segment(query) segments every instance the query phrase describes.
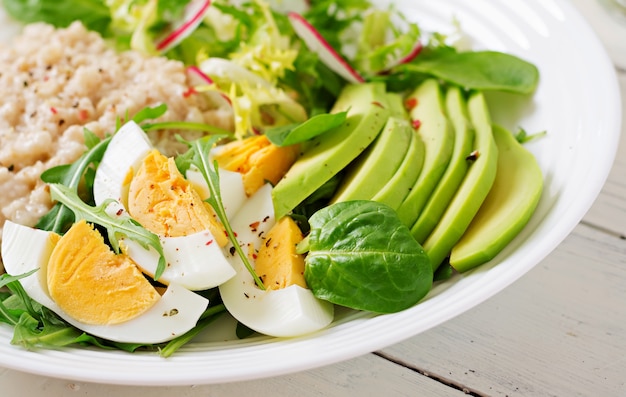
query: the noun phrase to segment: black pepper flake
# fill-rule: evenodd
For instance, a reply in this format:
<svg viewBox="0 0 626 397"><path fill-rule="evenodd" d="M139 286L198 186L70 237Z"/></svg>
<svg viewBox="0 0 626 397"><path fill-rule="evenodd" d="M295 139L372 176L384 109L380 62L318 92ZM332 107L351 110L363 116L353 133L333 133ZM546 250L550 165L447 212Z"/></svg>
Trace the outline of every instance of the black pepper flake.
<svg viewBox="0 0 626 397"><path fill-rule="evenodd" d="M173 308L168 312L164 312L162 316L165 317L174 316L178 314L179 312L179 310L175 308Z"/></svg>
<svg viewBox="0 0 626 397"><path fill-rule="evenodd" d="M233 245L233 247L230 247L229 251L231 255L235 255L236 251L236 249Z"/></svg>
<svg viewBox="0 0 626 397"><path fill-rule="evenodd" d="M29 84L28 81L23 81L23 85L24 87L28 87Z"/></svg>
<svg viewBox="0 0 626 397"><path fill-rule="evenodd" d="M244 293L244 296L247 298L249 298L249 295L246 293Z"/></svg>
<svg viewBox="0 0 626 397"><path fill-rule="evenodd" d="M270 244L272 240L272 238L270 238L265 241L265 246L268 247L269 247Z"/></svg>
<svg viewBox="0 0 626 397"><path fill-rule="evenodd" d="M480 155L479 151L477 150L475 150L471 152L466 158L467 161L474 161L478 159Z"/></svg>
<svg viewBox="0 0 626 397"><path fill-rule="evenodd" d="M59 126L62 126L65 122L65 120L64 119L60 119L58 123Z"/></svg>

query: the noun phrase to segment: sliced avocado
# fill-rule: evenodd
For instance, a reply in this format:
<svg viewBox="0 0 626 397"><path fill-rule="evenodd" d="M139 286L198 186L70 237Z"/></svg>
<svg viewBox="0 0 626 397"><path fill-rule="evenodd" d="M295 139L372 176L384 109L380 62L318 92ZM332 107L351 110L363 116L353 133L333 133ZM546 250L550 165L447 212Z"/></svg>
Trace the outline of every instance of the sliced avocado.
<svg viewBox="0 0 626 397"><path fill-rule="evenodd" d="M425 153L423 165L421 172L410 192L397 209L399 217L407 227L412 227L441 177L444 173L451 157L454 144L454 136L450 125L444 112L442 94L438 82L432 78L424 81L409 97L408 101L415 100L416 106L410 110L410 116L414 123L418 123L417 132L425 145Z"/></svg>
<svg viewBox="0 0 626 397"><path fill-rule="evenodd" d="M377 194L393 176L400 166L408 148L412 133L407 116L403 117L404 107L400 94L388 93L388 101L390 112L395 115L400 115L402 119L395 116L389 117L383 129L376 139L354 162L350 164L337 192L331 201L332 203L353 200L369 200Z"/></svg>
<svg viewBox="0 0 626 397"><path fill-rule="evenodd" d="M454 148L450 162L444 174L431 195L414 225L411 229L412 234L418 242L423 243L435 227L455 194L467 172L469 165L468 157L472 151L474 140L474 132L468 119L465 101L459 88L451 87L446 94L445 104L448 117L452 125L454 133Z"/></svg>
<svg viewBox="0 0 626 397"><path fill-rule="evenodd" d="M371 200L385 204L396 210L400 205L409 193L414 185L421 171L423 165L425 148L422 139L412 127L408 123L406 127L410 132L410 140L408 144L408 149L399 167L396 172Z"/></svg>
<svg viewBox="0 0 626 397"><path fill-rule="evenodd" d="M496 174L498 158L498 150L493 137L489 112L482 93L473 93L468 100L468 110L471 122L475 130L475 159L471 165L462 183L436 227L424 242L423 247L430 259L435 270L447 256L465 232L492 187Z"/></svg>
<svg viewBox="0 0 626 397"><path fill-rule="evenodd" d="M526 225L537 206L543 190L543 177L542 172L534 156L519 143L510 132L499 126L493 126L494 137L499 152L496 177L493 185L484 202L468 228L456 245L452 248L450 263L457 271L463 272L482 264L494 258L522 229Z"/></svg>
<svg viewBox="0 0 626 397"><path fill-rule="evenodd" d="M274 188L272 192L275 214L277 220L292 210L300 203L336 174L343 169L367 148L377 137L389 117L389 112L384 83L367 83L346 86L340 94L331 112L334 113L347 111L347 118L343 124L311 140L306 146L303 153Z"/></svg>

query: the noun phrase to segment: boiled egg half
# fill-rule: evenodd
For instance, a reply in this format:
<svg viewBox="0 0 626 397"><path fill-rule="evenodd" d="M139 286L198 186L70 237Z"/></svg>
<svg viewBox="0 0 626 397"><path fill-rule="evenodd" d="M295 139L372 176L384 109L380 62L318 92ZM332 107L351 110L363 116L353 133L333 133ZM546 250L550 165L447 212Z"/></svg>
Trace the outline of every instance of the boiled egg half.
<svg viewBox="0 0 626 397"><path fill-rule="evenodd" d="M293 337L317 331L329 325L334 315L334 308L331 303L317 299L310 290L297 284L278 289L262 289L257 286L252 276L239 256L235 255L228 257L237 272L236 276L218 287L224 304L233 317L248 327L262 334L279 337ZM242 208L230 222L244 252L248 254L250 262L254 265L256 253L265 242L264 238L275 223L273 205L271 195L271 185L266 184L245 202Z"/></svg>
<svg viewBox="0 0 626 397"><path fill-rule="evenodd" d="M167 158L154 149L144 131L135 122L131 121L122 126L112 139L96 172L94 184L94 198L97 205L111 199L115 200L106 208L109 215L117 217L132 217L149 230L158 235L164 250L167 267L158 281L164 284L176 283L192 290L206 290L221 284L235 275L235 271L225 256L224 246L227 241L226 234L209 205L203 201L205 192L199 191L198 175L194 175L196 182L184 178L177 170L173 159ZM147 275L154 276L160 255L152 248L147 248L126 238L122 243L124 250ZM231 211L235 212L245 199L242 180L235 175L221 178L221 191L238 196L222 198L226 202L239 203L232 206Z"/></svg>
<svg viewBox="0 0 626 397"><path fill-rule="evenodd" d="M117 255L110 250L99 233L84 221L79 221L62 237L53 233L5 221L1 250L6 271L15 276L38 270L20 281L27 294L33 299L54 312L70 324L92 335L118 342L150 344L169 341L193 328L208 305L208 300L175 282L171 283L161 295L138 270L132 260L125 255Z"/></svg>

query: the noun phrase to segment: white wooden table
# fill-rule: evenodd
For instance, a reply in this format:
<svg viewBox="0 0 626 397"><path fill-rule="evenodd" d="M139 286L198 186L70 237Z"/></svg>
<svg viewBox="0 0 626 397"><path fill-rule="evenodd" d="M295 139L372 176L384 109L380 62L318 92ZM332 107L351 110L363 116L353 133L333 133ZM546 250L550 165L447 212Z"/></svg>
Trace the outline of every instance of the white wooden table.
<svg viewBox="0 0 626 397"><path fill-rule="evenodd" d="M626 122L622 129L622 140L614 167L604 188L593 207L568 238L539 265L510 287L472 310L427 332L388 348L341 363L297 374L248 382L201 386L152 388L102 385L47 378L0 368L0 397L40 396L141 397L181 396L323 396L330 395L389 396L460 396L468 394L475 396L626 396ZM597 30L612 56L624 66L617 66L622 94L626 100L626 33L626 23L623 28L606 19L593 0L572 0Z"/></svg>

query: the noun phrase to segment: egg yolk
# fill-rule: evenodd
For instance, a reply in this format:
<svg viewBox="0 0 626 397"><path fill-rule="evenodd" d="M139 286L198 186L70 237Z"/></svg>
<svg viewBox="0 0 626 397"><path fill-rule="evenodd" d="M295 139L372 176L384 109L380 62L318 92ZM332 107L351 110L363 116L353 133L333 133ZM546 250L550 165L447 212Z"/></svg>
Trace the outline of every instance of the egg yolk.
<svg viewBox="0 0 626 397"><path fill-rule="evenodd" d="M298 145L280 147L273 144L264 135L260 135L228 143L215 155L215 159L221 168L231 171L241 173L246 193L249 197L268 181L274 185L278 183L297 158L299 149Z"/></svg>
<svg viewBox="0 0 626 397"><path fill-rule="evenodd" d="M307 285L304 277L305 263L303 255L296 253L296 244L303 240L303 235L300 229L293 219L289 217L282 217L270 230L266 236L265 241L259 250L255 264L255 271L262 281L265 287L270 290L274 290L283 288L296 284L307 289Z"/></svg>
<svg viewBox="0 0 626 397"><path fill-rule="evenodd" d="M58 240L51 254L47 267L47 282L49 294L56 304L70 316L83 323L93 325L111 325L121 323L139 316L155 304L160 298L159 294L138 269L135 263L124 254L117 255L106 245L101 234L82 219L73 225L67 233Z"/></svg>
<svg viewBox="0 0 626 397"><path fill-rule="evenodd" d="M173 158L167 158L156 150L152 150L146 157L130 182L128 200L128 210L131 216L143 226L156 234L167 237L179 237L200 232L208 229L213 235L219 245L223 246L228 242L224 229L209 204L203 201L190 182L186 180L177 168Z"/></svg>

